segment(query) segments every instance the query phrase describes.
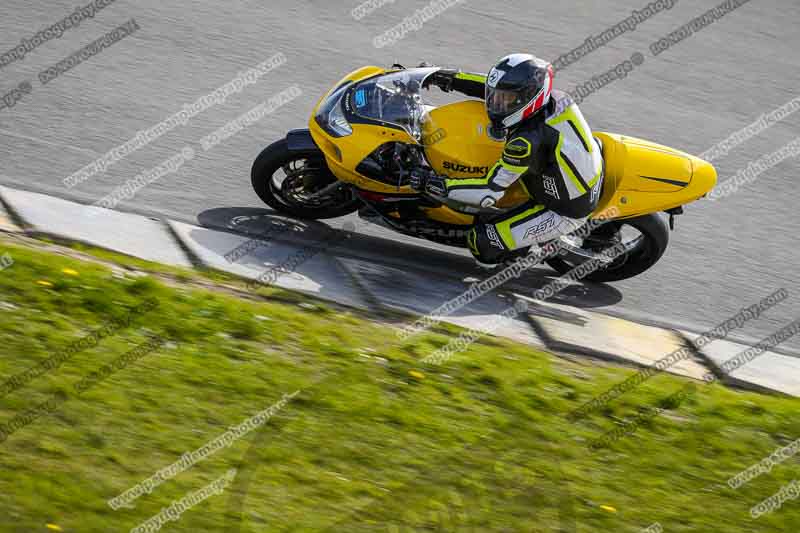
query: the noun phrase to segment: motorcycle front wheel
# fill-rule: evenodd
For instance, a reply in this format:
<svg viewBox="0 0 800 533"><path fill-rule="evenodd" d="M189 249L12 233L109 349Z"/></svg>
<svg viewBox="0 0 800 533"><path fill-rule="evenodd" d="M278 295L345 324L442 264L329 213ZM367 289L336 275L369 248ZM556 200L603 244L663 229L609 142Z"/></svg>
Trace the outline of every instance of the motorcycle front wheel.
<svg viewBox="0 0 800 533"><path fill-rule="evenodd" d="M289 150L286 139L282 139L269 146L261 152L254 162L251 173L252 187L262 201L277 211L296 218L305 219L325 219L341 217L356 211L361 206L361 201L347 184L341 182L331 173L321 152L297 152Z"/></svg>

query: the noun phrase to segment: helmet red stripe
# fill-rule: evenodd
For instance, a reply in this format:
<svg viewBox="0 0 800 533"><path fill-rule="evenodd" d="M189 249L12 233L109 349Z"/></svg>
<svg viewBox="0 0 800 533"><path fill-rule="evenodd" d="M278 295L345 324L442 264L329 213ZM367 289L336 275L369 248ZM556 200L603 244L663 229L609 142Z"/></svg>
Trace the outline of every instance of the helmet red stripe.
<svg viewBox="0 0 800 533"><path fill-rule="evenodd" d="M545 96L544 89L538 95L523 111L522 120L527 118L534 113L540 108L542 107Z"/></svg>
<svg viewBox="0 0 800 533"><path fill-rule="evenodd" d="M509 128L539 112L550 100L554 82L554 70L551 64L527 54L513 54L504 58L495 68L504 71L506 75L504 83L508 86L502 89L515 92L518 98L526 94L530 94L531 89L539 89L525 107L515 112L510 112L505 104L491 103L491 99L487 98L487 110L493 122L502 122L504 127ZM489 87L487 83L487 97L488 95Z"/></svg>
<svg viewBox="0 0 800 533"><path fill-rule="evenodd" d="M544 100L546 96L546 91L542 90L539 95L536 99L534 105L534 112L538 110L543 106Z"/></svg>

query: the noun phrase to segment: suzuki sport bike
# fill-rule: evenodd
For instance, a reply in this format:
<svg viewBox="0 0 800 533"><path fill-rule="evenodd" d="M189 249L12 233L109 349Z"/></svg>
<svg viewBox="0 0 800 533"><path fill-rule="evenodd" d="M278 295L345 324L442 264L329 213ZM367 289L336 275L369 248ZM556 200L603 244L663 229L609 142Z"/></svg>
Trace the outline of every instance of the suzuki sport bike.
<svg viewBox="0 0 800 533"><path fill-rule="evenodd" d="M478 208L413 190L409 185L410 173L421 168L454 178L470 179L484 176L501 156L505 141L492 138L484 102L470 99L436 107L426 104L421 94L427 78L439 69L435 66L405 69L396 64L391 70L372 66L355 70L335 85L315 106L307 128L294 130L268 147L257 158L252 169L252 186L262 201L282 214L304 219L323 219L339 217L358 211L360 217L403 234L451 246L467 248L466 235L478 218L500 214L530 199L519 181L510 187L500 201L490 208ZM588 275L587 279L600 282L623 280L637 275L653 266L665 252L669 238L665 212L672 230L675 216L684 213L681 207L706 195L716 184L716 171L710 163L683 152L640 139L611 133L593 132L603 150L605 179L595 213L614 213L614 217L582 236L564 235L558 244L561 253L545 261L561 275L588 260L605 258L601 268ZM611 259L602 252L622 244L625 252Z"/></svg>

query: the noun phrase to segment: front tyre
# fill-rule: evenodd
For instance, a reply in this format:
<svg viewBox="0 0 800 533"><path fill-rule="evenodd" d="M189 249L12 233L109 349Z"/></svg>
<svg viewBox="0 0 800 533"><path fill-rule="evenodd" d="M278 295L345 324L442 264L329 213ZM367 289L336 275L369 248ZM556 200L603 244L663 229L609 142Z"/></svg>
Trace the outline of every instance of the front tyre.
<svg viewBox="0 0 800 533"><path fill-rule="evenodd" d="M326 219L344 216L357 210L361 202L347 185L338 181L330 171L321 152L298 152L289 150L286 139L282 139L269 146L261 152L254 162L251 173L251 181L253 189L264 203L279 212L299 219Z"/></svg>
<svg viewBox="0 0 800 533"><path fill-rule="evenodd" d="M657 214L650 214L635 218L611 221L597 228L581 242L570 236L563 236L560 243L565 253L560 257L551 258L546 261L548 265L562 275L577 267L581 263L595 257L599 257L601 252L618 246L625 251L604 266L591 272L583 278L593 282L614 282L634 277L646 271L658 261L666 250L669 239L669 230L665 221Z"/></svg>

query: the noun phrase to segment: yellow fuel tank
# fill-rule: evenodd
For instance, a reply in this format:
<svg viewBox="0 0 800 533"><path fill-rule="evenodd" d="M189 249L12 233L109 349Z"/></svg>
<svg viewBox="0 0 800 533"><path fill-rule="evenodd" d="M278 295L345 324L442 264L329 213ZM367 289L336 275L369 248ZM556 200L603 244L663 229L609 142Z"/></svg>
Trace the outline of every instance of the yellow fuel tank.
<svg viewBox="0 0 800 533"><path fill-rule="evenodd" d="M483 102L471 100L446 105L432 110L423 135L423 142L427 158L436 171L455 179L481 177L487 174L491 165L495 164L501 156L504 144L490 138L487 132L489 121Z"/></svg>

